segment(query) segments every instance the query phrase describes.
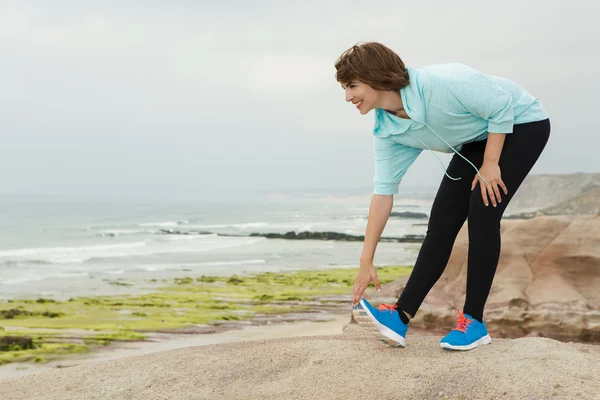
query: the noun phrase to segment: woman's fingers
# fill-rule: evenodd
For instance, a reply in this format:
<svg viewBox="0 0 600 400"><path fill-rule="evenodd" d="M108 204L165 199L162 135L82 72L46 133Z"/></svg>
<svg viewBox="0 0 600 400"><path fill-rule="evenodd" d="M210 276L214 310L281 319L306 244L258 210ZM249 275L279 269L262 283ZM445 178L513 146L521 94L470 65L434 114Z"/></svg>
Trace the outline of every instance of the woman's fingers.
<svg viewBox="0 0 600 400"><path fill-rule="evenodd" d="M358 305L360 301L360 297L361 298L364 291L365 290L361 287L358 288L357 294L355 298L355 304Z"/></svg>
<svg viewBox="0 0 600 400"><path fill-rule="evenodd" d="M486 206L490 205L489 204L488 198L487 195L487 185L484 185L480 184L480 188L483 201Z"/></svg>
<svg viewBox="0 0 600 400"><path fill-rule="evenodd" d="M361 283L357 281L354 288L352 301L353 305L358 305L359 302L366 288Z"/></svg>
<svg viewBox="0 0 600 400"><path fill-rule="evenodd" d="M359 283L357 283L356 286L355 290L353 294L353 305L358 305L361 295L361 288Z"/></svg>
<svg viewBox="0 0 600 400"><path fill-rule="evenodd" d="M502 180L499 181L500 185L504 191L505 196L506 195L508 194L508 190L506 186Z"/></svg>
<svg viewBox="0 0 600 400"><path fill-rule="evenodd" d="M354 305L358 305L360 301L370 282L361 282L360 280L356 280L352 295L352 304Z"/></svg>
<svg viewBox="0 0 600 400"><path fill-rule="evenodd" d="M483 201L486 206L488 206L490 201L495 208L499 202L501 204L502 198L501 193L499 187L503 189L505 194L507 194L508 190L502 181L498 181L500 182L495 182L491 185L480 185L482 196Z"/></svg>
<svg viewBox="0 0 600 400"><path fill-rule="evenodd" d="M355 293L353 295L353 305L358 305L363 294L366 288L362 287L363 286L358 286Z"/></svg>
<svg viewBox="0 0 600 400"><path fill-rule="evenodd" d="M502 195L500 189L501 188L506 196L508 194L508 190L505 184L500 178L496 178L490 182L492 184L485 183L480 181L477 174L475 176L472 182L471 190L473 190L479 180L482 199L484 204L488 207L490 201L495 208L498 203L502 203Z"/></svg>
<svg viewBox="0 0 600 400"><path fill-rule="evenodd" d="M500 202L502 201L500 191L498 182L493 185L493 190L498 203L502 203Z"/></svg>
<svg viewBox="0 0 600 400"><path fill-rule="evenodd" d="M381 288L381 286L379 282L378 277L376 273L374 273L373 277L372 275L372 280L377 291L379 292Z"/></svg>
<svg viewBox="0 0 600 400"><path fill-rule="evenodd" d="M478 181L478 175L475 175L475 176L472 182L471 191L473 191Z"/></svg>
<svg viewBox="0 0 600 400"><path fill-rule="evenodd" d="M356 281L353 287L352 294L352 304L355 305L356 305L356 301L355 301L357 289L357 286Z"/></svg>
<svg viewBox="0 0 600 400"><path fill-rule="evenodd" d="M360 269L355 281L352 293L352 305L358 305L364 293L372 281L377 291L380 291L381 286L375 269L372 265L369 269Z"/></svg>
<svg viewBox="0 0 600 400"><path fill-rule="evenodd" d="M486 189L487 193L488 194L492 204L495 208L497 206L497 202L493 188L493 186L491 185L487 185Z"/></svg>

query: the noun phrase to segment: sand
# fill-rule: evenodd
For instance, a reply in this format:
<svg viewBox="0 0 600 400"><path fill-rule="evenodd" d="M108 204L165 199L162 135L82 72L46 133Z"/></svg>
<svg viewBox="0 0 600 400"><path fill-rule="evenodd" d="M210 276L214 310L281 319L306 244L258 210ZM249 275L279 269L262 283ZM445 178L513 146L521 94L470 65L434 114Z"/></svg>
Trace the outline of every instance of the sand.
<svg viewBox="0 0 600 400"><path fill-rule="evenodd" d="M101 362L0 381L1 398L9 400L26 399L145 399L440 399L600 399L600 346L566 343L544 338L496 339L489 345L465 352L454 352L440 349L438 336L408 335L406 348L392 348L380 342L357 326L351 326L345 332L337 334L240 341L202 346L194 346Z"/></svg>

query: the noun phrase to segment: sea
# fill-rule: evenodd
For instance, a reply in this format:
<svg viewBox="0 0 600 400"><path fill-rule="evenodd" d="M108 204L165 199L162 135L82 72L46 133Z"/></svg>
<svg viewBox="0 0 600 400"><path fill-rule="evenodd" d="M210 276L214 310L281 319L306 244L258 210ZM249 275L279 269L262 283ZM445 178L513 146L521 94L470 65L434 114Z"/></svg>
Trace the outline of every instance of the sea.
<svg viewBox="0 0 600 400"><path fill-rule="evenodd" d="M324 231L356 235L365 235L371 194L301 192L297 193L272 193L250 199L206 200L104 200L35 196L5 196L0 199L0 299L36 299L40 297L64 301L74 297L149 293L179 277L198 277L204 275L242 275L256 273L358 267L363 243L325 240L288 240L249 236L253 233L319 232ZM420 244L380 242L375 257L375 266L414 265ZM399 237L410 234L425 234L427 219L410 219L390 217L382 236ZM408 211L429 214L432 201L431 197L412 196L395 200L394 212Z"/></svg>

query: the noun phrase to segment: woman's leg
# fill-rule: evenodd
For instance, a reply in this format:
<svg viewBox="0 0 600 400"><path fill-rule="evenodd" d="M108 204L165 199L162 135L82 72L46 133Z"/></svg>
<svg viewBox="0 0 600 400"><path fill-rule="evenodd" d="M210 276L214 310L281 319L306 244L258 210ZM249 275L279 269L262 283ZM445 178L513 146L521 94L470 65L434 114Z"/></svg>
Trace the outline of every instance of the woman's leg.
<svg viewBox="0 0 600 400"><path fill-rule="evenodd" d="M500 189L502 202L495 207L484 205L478 184L471 194L468 215L469 243L466 298L463 312L482 322L483 310L489 294L499 259L501 245L500 222L504 211L517 190L541 154L548 140L550 132L550 124L549 120L525 124L515 125L513 133L507 135L501 154L499 164L501 172L501 177L508 190L508 196Z"/></svg>
<svg viewBox="0 0 600 400"><path fill-rule="evenodd" d="M470 189L475 172L471 165L455 153L447 169L447 173L453 177L458 177L462 179L455 181L444 175L433 203L426 236L419 252L415 265L407 283L397 303L398 309L404 311L413 318L428 293L441 276L449 260L456 237L468 216L471 193ZM476 166L482 165L485 145L482 141L464 145L460 153Z"/></svg>

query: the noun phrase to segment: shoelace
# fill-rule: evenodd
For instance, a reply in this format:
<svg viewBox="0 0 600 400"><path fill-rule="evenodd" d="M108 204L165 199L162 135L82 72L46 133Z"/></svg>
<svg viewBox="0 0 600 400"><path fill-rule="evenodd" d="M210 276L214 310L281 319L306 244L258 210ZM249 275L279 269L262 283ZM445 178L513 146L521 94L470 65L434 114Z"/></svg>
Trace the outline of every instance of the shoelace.
<svg viewBox="0 0 600 400"><path fill-rule="evenodd" d="M458 310L458 313L457 322L455 326L452 330L457 330L463 332L465 332L468 327L473 321L472 319L468 319L463 313L462 311Z"/></svg>
<svg viewBox="0 0 600 400"><path fill-rule="evenodd" d="M395 304L393 305L382 303L377 306L377 309L380 311L390 310L388 311L393 312L396 308L397 310L397 305Z"/></svg>

